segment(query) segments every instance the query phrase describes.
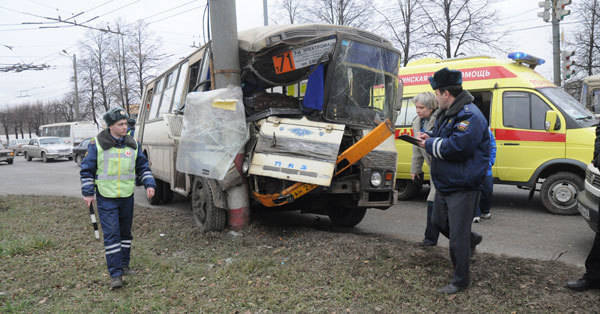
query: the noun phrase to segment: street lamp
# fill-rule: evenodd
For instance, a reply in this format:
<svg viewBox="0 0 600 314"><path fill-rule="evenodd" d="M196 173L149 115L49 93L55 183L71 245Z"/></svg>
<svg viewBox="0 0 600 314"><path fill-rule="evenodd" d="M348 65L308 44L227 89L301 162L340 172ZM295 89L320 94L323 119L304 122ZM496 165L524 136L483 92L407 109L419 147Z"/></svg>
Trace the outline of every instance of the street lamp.
<svg viewBox="0 0 600 314"><path fill-rule="evenodd" d="M80 117L79 110L79 105L78 84L77 74L76 59L76 54L72 54L73 64L74 78L75 98L75 108L74 119L75 121L79 120L79 115ZM64 48L61 52L61 53L67 56L71 56Z"/></svg>

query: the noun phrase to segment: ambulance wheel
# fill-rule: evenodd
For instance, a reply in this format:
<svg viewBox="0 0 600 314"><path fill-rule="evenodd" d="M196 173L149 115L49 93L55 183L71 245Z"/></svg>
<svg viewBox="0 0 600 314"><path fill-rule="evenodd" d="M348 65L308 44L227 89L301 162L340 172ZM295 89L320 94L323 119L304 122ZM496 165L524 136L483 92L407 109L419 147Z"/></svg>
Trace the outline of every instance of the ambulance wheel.
<svg viewBox="0 0 600 314"><path fill-rule="evenodd" d="M396 188L398 192L398 200L407 200L411 199L417 195L420 191L421 189L421 185L416 185L413 181L409 180L397 180L396 183Z"/></svg>
<svg viewBox="0 0 600 314"><path fill-rule="evenodd" d="M195 223L202 232L213 231L222 231L225 227L227 215L225 209L216 207L213 198L213 191L207 179L200 177L195 177L192 184L191 199L191 208Z"/></svg>
<svg viewBox="0 0 600 314"><path fill-rule="evenodd" d="M554 214L565 215L572 215L578 213L577 206L577 193L583 190L584 187L583 178L574 173L566 172L559 172L546 178L542 185L541 194L542 203L548 211Z"/></svg>
<svg viewBox="0 0 600 314"><path fill-rule="evenodd" d="M337 207L335 208L330 208L328 211L328 215L333 225L341 227L353 227L360 223L364 217L367 209L363 207Z"/></svg>

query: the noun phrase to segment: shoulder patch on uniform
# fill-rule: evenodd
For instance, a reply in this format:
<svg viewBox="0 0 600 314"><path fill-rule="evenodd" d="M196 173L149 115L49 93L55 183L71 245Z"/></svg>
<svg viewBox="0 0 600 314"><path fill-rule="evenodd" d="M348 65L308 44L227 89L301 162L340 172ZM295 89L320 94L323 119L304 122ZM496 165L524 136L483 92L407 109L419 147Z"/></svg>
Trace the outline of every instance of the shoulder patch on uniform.
<svg viewBox="0 0 600 314"><path fill-rule="evenodd" d="M463 107L466 112L470 111L470 106L468 105L466 105Z"/></svg>
<svg viewBox="0 0 600 314"><path fill-rule="evenodd" d="M465 120L460 122L457 125L457 129L464 132L468 127L470 123L469 121Z"/></svg>

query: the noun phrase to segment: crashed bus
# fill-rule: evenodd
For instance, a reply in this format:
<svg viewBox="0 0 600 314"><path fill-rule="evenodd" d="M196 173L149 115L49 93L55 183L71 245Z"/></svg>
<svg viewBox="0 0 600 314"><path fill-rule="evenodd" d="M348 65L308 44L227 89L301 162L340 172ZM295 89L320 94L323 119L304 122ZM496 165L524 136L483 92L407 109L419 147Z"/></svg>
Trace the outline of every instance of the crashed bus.
<svg viewBox="0 0 600 314"><path fill-rule="evenodd" d="M251 210L271 208L327 215L334 225L350 227L360 223L368 208L387 209L395 203L396 152L393 135L394 118L402 100L402 86L398 79L399 52L386 39L355 28L331 25L280 25L256 28L238 33L241 87L214 88L213 56L210 42L155 78L145 86L136 136L149 159L158 187L151 204L169 203L176 193L190 198L193 218L202 231L221 230L225 227L228 206L226 192L233 184L248 186ZM229 179L235 170L242 175L235 179Z"/></svg>

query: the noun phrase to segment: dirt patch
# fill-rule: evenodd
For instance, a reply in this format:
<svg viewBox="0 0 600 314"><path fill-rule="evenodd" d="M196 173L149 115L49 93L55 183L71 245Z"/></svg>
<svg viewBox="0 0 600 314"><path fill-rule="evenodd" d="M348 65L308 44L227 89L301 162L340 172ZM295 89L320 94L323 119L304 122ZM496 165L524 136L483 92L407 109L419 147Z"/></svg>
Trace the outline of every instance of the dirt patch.
<svg viewBox="0 0 600 314"><path fill-rule="evenodd" d="M472 287L463 293L448 297L437 293L436 289L446 284L451 279L451 266L446 248L423 249L414 243L344 230L265 224L260 219L240 234L229 232L202 234L194 226L189 212L135 207L132 267L138 270L137 275L126 278L126 287L116 292L109 291L102 243L94 240L87 210L81 200L62 197L33 197L11 196L0 197L0 201L8 205L9 210L0 213L0 312L82 312L86 311L107 312L280 312L472 312L600 312L600 291L573 293L563 287L567 279L580 276L583 270L561 263L479 254L475 256L472 266Z"/></svg>

